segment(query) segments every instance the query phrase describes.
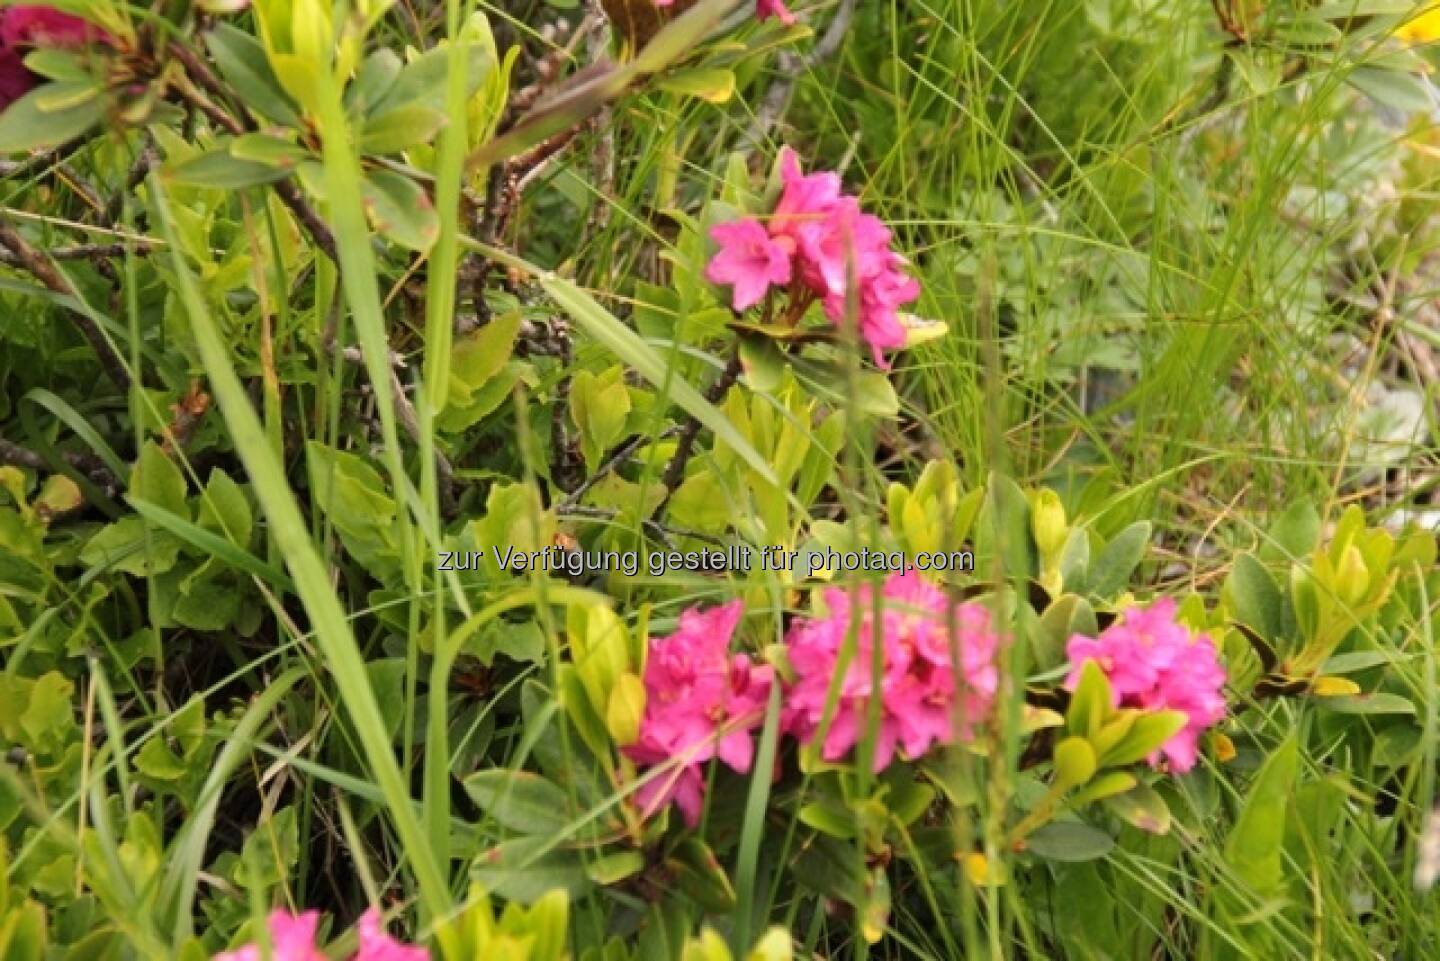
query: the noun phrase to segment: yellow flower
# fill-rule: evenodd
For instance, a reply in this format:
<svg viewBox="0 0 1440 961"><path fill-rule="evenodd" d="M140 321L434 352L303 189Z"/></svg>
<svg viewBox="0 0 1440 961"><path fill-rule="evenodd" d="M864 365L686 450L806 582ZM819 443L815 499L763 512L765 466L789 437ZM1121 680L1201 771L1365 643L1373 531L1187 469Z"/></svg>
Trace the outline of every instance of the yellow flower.
<svg viewBox="0 0 1440 961"><path fill-rule="evenodd" d="M1418 44L1428 43L1440 40L1440 3L1430 6L1400 26L1396 35L1407 43Z"/></svg>

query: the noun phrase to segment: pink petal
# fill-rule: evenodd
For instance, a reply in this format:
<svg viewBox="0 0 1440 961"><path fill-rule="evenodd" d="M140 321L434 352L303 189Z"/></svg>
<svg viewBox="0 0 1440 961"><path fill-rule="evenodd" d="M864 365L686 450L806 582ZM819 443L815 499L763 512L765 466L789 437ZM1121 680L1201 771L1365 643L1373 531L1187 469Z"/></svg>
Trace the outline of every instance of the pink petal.
<svg viewBox="0 0 1440 961"><path fill-rule="evenodd" d="M379 911L372 907L364 913L358 923L359 949L352 961L428 961L429 953L425 948L404 944L390 937L385 933Z"/></svg>

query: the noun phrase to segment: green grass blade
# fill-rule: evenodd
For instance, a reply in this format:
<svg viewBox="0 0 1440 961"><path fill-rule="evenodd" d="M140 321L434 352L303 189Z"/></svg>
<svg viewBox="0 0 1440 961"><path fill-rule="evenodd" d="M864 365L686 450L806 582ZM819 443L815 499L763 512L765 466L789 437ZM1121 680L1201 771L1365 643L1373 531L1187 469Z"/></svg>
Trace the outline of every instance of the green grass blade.
<svg viewBox="0 0 1440 961"><path fill-rule="evenodd" d="M315 547L284 472L271 447L187 265L172 245L171 264L176 276L176 284L214 394L281 553L291 571L299 595L310 618L315 639L352 722L418 884L420 896L432 915L445 915L452 903L442 866L435 862L398 763L359 649L343 609L330 584L328 574ZM173 236L173 224L161 183L153 173L149 181L160 229L167 238ZM188 914L176 923L190 925Z"/></svg>

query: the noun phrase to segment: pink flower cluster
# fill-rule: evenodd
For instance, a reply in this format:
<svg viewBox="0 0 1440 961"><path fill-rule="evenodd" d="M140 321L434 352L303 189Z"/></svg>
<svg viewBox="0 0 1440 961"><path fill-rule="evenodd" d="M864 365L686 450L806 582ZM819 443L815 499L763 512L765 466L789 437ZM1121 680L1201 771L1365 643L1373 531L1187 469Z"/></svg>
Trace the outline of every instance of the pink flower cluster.
<svg viewBox="0 0 1440 961"><path fill-rule="evenodd" d="M79 48L88 44L107 40L104 33L86 21L42 5L20 5L0 8L0 111L35 87L39 79L24 66L23 59L35 47Z"/></svg>
<svg viewBox="0 0 1440 961"><path fill-rule="evenodd" d="M277 909L268 916L269 954L264 954L258 944L250 944L215 956L214 961L263 961L267 957L272 961L328 961L328 955L315 946L315 937L320 919L320 913L312 910L296 915ZM350 961L429 961L429 952L422 947L403 944L388 936L384 931L379 912L373 908L366 911L357 924L359 948Z"/></svg>
<svg viewBox="0 0 1440 961"><path fill-rule="evenodd" d="M697 824L703 804L703 765L715 756L739 773L748 773L754 758L750 731L763 717L773 678L773 668L754 665L746 655L728 653L729 641L744 610L739 600L707 611L689 609L682 614L678 631L668 637L651 640L643 679L647 697L638 740L623 750L637 764L662 767L637 790L637 800L647 817L675 800L689 825Z"/></svg>
<svg viewBox="0 0 1440 961"><path fill-rule="evenodd" d="M1148 759L1153 767L1160 767L1163 758L1169 769L1180 774L1191 769L1197 760L1199 734L1225 717L1223 686L1227 677L1212 640L1206 635L1193 636L1187 628L1176 621L1174 600L1163 598L1146 607L1132 607L1096 638L1073 636L1066 646L1072 669L1064 685L1073 691L1085 662L1094 660L1109 679L1114 706L1152 710L1179 710L1188 716L1187 724Z"/></svg>
<svg viewBox="0 0 1440 961"><path fill-rule="evenodd" d="M852 593L834 587L825 592L826 617L797 621L788 638L789 659L797 679L790 689L784 718L786 730L805 743L818 736L840 654L853 634L853 654L840 684L839 697L820 752L825 761L840 760L858 743L866 728L867 716L879 682L879 723L872 765L877 772L889 765L898 747L908 759L921 757L933 746L972 739L975 726L989 715L999 681L995 660L1001 641L991 627L989 609L978 603L953 603L945 592L911 571L892 575L883 585L877 632L873 591L867 584ZM874 645L877 633L881 642L880 671L876 674Z"/></svg>
<svg viewBox="0 0 1440 961"><path fill-rule="evenodd" d="M793 13L789 11L782 0L756 0L756 19L764 20L772 16L778 19L787 26L796 22ZM673 5L674 0L655 0L656 6L668 7Z"/></svg>
<svg viewBox="0 0 1440 961"><path fill-rule="evenodd" d="M802 309L818 297L830 322L842 325L852 299L850 281L854 281L853 301L858 307L859 334L871 347L877 363L884 365L882 351L903 347L908 337L898 309L919 297L919 283L905 272L907 261L891 248L891 232L879 218L863 212L856 197L843 194L839 176L833 172L803 173L795 153L787 148L781 155L782 193L766 224L749 217L714 225L709 235L720 247L707 266L706 277L713 283L732 286L732 309L741 312L761 302L773 287L789 289L792 303Z"/></svg>
<svg viewBox="0 0 1440 961"><path fill-rule="evenodd" d="M647 817L674 800L690 826L697 824L703 804L703 764L716 756L737 772L747 773L753 762L753 730L762 722L774 671L727 650L743 609L738 601L704 611L687 609L675 634L652 640L644 676L646 703L638 741L623 750L634 761L653 770L636 795ZM974 726L988 715L999 680L994 660L1001 640L991 629L988 610L977 604L952 604L942 591L911 572L891 576L882 588L880 721L873 765L878 772L889 764L898 749L913 759L935 746L973 737ZM783 731L807 744L818 736L829 687L855 616L859 622L857 640L821 750L825 760L838 761L855 747L865 729L869 703L875 692L873 594L864 586L852 594L836 588L826 592L826 616L797 621L786 640L795 676L782 717ZM955 624L954 650L949 621Z"/></svg>

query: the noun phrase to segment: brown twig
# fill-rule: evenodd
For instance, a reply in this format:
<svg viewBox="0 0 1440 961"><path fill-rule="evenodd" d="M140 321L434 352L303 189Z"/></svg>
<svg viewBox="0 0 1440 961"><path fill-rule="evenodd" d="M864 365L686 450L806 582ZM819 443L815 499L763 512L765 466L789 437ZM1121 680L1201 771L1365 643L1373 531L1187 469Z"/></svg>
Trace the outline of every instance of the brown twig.
<svg viewBox="0 0 1440 961"><path fill-rule="evenodd" d="M182 44L174 41L167 49L184 66L186 75L174 81L174 87L187 102L220 128L237 136L255 128L247 115L233 116L215 101L229 96L226 89L199 57ZM338 254L334 237L328 225L309 204L293 181L287 179L275 182L271 187L330 260L338 264Z"/></svg>
<svg viewBox="0 0 1440 961"><path fill-rule="evenodd" d="M0 215L0 245L8 249L17 262L16 266L28 272L49 290L66 298L79 301L78 293L49 257L29 244L6 217ZM86 340L90 344L107 376L123 391L128 391L131 384L131 378L122 359L94 319L82 311L72 308L68 312Z"/></svg>
<svg viewBox="0 0 1440 961"><path fill-rule="evenodd" d="M637 435L616 449L609 459L600 466L574 490L557 503L557 508L562 512L568 511L578 505L582 497L599 481L622 466L639 448L653 440L660 440L681 431L681 426L673 425L655 437L645 434Z"/></svg>
<svg viewBox="0 0 1440 961"><path fill-rule="evenodd" d="M665 499L657 509L657 515L664 509L683 479L685 468L692 454L701 426L698 420L691 416L684 425L676 450L663 475L662 482L666 489ZM706 400L712 404L718 402L736 381L743 368L738 351L730 360L717 380L710 386L705 395Z"/></svg>
<svg viewBox="0 0 1440 961"><path fill-rule="evenodd" d="M132 195L148 175L158 159L153 143L147 136L147 140L125 180L123 188L112 197L105 209L105 218L107 223L114 223L120 220L127 196Z"/></svg>
<svg viewBox="0 0 1440 961"><path fill-rule="evenodd" d="M780 77L768 90L746 135L749 144L758 145L764 140L786 110L792 96L795 84L803 73L816 67L837 52L847 34L857 6L857 0L840 0L825 33L807 54L802 56L787 52L780 56L778 65Z"/></svg>
<svg viewBox="0 0 1440 961"><path fill-rule="evenodd" d="M43 254L51 260L59 262L85 260L106 260L123 257L130 252L143 256L149 254L158 247L158 243L147 240L137 240L129 243L82 244L46 249ZM24 267L25 263L15 254L6 250L0 250L0 262L13 267Z"/></svg>
<svg viewBox="0 0 1440 961"><path fill-rule="evenodd" d="M119 490L120 484L112 472L95 458L84 454L66 452L61 455L70 466L83 473L99 486L109 491ZM0 464L14 466L37 471L49 471L53 468L41 454L0 437Z"/></svg>

